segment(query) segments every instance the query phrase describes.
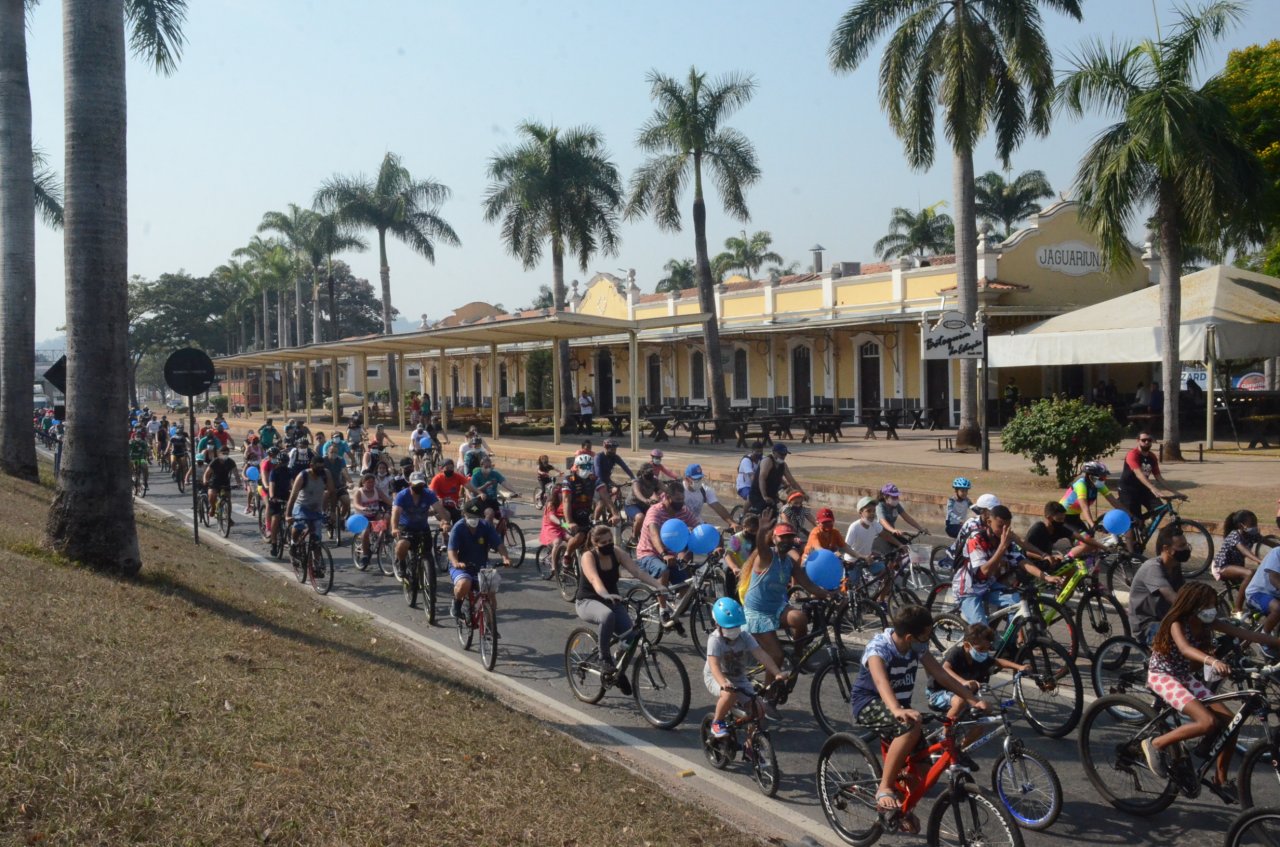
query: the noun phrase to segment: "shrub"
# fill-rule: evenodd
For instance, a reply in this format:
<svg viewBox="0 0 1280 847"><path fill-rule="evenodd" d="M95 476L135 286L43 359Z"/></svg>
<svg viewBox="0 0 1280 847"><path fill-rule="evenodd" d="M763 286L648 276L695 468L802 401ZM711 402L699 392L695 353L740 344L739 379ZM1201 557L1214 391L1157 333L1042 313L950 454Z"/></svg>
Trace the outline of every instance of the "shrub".
<svg viewBox="0 0 1280 847"><path fill-rule="evenodd" d="M1006 452L1031 459L1034 473L1047 476L1046 459L1054 459L1058 485L1063 488L1070 484L1078 466L1086 461L1109 455L1117 449L1123 437L1123 429L1107 408L1088 405L1079 399L1065 399L1054 397L1023 407L1002 431L1002 445Z"/></svg>
<svg viewBox="0 0 1280 847"><path fill-rule="evenodd" d="M226 395L215 395L210 398L210 404L216 412L226 414L230 408L230 398Z"/></svg>

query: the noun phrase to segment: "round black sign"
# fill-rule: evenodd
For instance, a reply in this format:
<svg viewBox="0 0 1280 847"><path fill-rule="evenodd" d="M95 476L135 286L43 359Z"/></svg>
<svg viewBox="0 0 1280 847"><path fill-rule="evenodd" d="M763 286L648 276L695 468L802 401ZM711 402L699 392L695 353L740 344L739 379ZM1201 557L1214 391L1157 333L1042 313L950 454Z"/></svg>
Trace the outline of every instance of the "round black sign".
<svg viewBox="0 0 1280 847"><path fill-rule="evenodd" d="M166 384L179 395L192 396L203 393L211 387L215 380L215 367L208 355L204 351L194 348L185 348L174 351L166 360L164 371Z"/></svg>

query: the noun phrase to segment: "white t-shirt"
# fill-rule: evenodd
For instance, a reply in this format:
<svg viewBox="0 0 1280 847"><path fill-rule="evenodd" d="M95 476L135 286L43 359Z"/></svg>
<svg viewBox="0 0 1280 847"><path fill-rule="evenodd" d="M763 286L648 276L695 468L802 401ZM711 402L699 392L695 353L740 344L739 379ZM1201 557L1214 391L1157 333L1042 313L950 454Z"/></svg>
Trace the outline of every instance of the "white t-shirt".
<svg viewBox="0 0 1280 847"><path fill-rule="evenodd" d="M870 525L865 525L860 519L855 521L850 525L845 538L846 542L856 555L863 558L871 556L874 540L879 536L881 529L879 522L873 519Z"/></svg>
<svg viewBox="0 0 1280 847"><path fill-rule="evenodd" d="M748 455L741 460L738 468L735 486L736 491L746 488L750 489L756 467L756 463Z"/></svg>
<svg viewBox="0 0 1280 847"><path fill-rule="evenodd" d="M685 487L685 504L697 518L701 519L701 512L704 504L713 504L718 502L715 492L704 482L701 488L696 490L690 488L686 482Z"/></svg>
<svg viewBox="0 0 1280 847"><path fill-rule="evenodd" d="M1267 574L1274 573L1280 574L1280 547L1271 550L1264 558L1252 577L1246 590L1248 594L1265 593L1274 597L1278 594Z"/></svg>
<svg viewBox="0 0 1280 847"><path fill-rule="evenodd" d="M589 396L583 396L579 398L580 410L581 414L588 415L593 414L593 399Z"/></svg>
<svg viewBox="0 0 1280 847"><path fill-rule="evenodd" d="M160 428L160 424L159 420L154 418L147 423L147 432L153 436L157 434Z"/></svg>

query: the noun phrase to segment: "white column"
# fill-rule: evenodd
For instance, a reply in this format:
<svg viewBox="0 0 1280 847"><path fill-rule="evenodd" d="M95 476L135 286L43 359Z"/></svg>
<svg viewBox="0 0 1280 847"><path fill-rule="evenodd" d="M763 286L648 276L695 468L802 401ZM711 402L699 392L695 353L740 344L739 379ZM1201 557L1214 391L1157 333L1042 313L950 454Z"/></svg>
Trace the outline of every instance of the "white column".
<svg viewBox="0 0 1280 847"><path fill-rule="evenodd" d="M911 260L906 257L900 257L891 262L892 293L891 298L901 309L906 298L906 290L904 274L905 270L912 266Z"/></svg>
<svg viewBox="0 0 1280 847"><path fill-rule="evenodd" d="M835 390L834 345L839 342L832 336L827 339L824 352L824 388L823 393L825 397L831 400L833 411L838 411Z"/></svg>
<svg viewBox="0 0 1280 847"><path fill-rule="evenodd" d="M763 281L762 289L764 301L762 318L765 324L773 323L775 311L776 296L776 285L772 278L768 278Z"/></svg>
<svg viewBox="0 0 1280 847"><path fill-rule="evenodd" d="M639 383L638 377L639 359L637 332L631 329L628 340L629 374L630 412L631 452L639 452L640 423L639 410L640 406L638 397Z"/></svg>
<svg viewBox="0 0 1280 847"><path fill-rule="evenodd" d="M339 426L341 413L341 404L340 400L341 390L339 383L339 366L337 358L331 358L331 384L332 390L331 394L333 406L333 423L335 427Z"/></svg>
<svg viewBox="0 0 1280 847"><path fill-rule="evenodd" d="M557 353L559 346L558 342L552 341L553 354L552 361L553 391L553 445L561 445L561 432L562 398L562 389L560 377L560 370Z"/></svg>
<svg viewBox="0 0 1280 847"><path fill-rule="evenodd" d="M490 343L490 383L491 405L491 437L496 441L499 437L500 426L499 395L498 360L496 343Z"/></svg>
<svg viewBox="0 0 1280 847"><path fill-rule="evenodd" d="M904 397L906 328L902 323L897 326L897 344L894 353L894 375L895 397L900 398Z"/></svg>
<svg viewBox="0 0 1280 847"><path fill-rule="evenodd" d="M358 369L358 383L361 395L361 419L367 429L369 422L367 368L367 356L362 353L355 357L356 366Z"/></svg>
<svg viewBox="0 0 1280 847"><path fill-rule="evenodd" d="M451 398L451 381L450 376L447 372L447 362L444 347L438 350L438 362L439 412L441 416L441 426L447 430L449 419L449 405Z"/></svg>
<svg viewBox="0 0 1280 847"><path fill-rule="evenodd" d="M1206 367L1206 373L1208 385L1206 395L1206 445L1209 450L1214 449L1214 418L1216 357L1215 353L1216 343L1216 332L1214 326L1208 328Z"/></svg>
<svg viewBox="0 0 1280 847"><path fill-rule="evenodd" d="M768 338L767 362L766 374L767 380L766 388L767 394L767 403L771 408L776 396L776 384L775 377L776 363L774 343L774 338L772 334ZM766 285L766 302L771 305L772 299L769 293L770 288Z"/></svg>
<svg viewBox="0 0 1280 847"><path fill-rule="evenodd" d="M834 280L829 272L822 277L822 286L823 308L829 315L834 314L835 308L835 290Z"/></svg>

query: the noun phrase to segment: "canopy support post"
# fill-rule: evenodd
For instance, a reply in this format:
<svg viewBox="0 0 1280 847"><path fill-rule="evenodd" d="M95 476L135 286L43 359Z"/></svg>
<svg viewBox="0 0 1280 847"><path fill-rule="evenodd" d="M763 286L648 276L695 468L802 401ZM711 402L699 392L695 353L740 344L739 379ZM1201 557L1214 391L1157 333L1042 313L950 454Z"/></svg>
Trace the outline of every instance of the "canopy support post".
<svg viewBox="0 0 1280 847"><path fill-rule="evenodd" d="M562 443L561 438L562 390L560 379L560 369L558 365L559 355L559 342L553 341L552 371L553 391L553 444L558 446Z"/></svg>
<svg viewBox="0 0 1280 847"><path fill-rule="evenodd" d="M639 422L638 371L638 348L637 333L634 329L628 332L629 380L630 410L631 452L639 452L639 439L640 435Z"/></svg>
<svg viewBox="0 0 1280 847"><path fill-rule="evenodd" d="M358 369L361 400L361 416L362 426L366 432L366 444L368 440L367 433L370 424L368 402L367 355L362 353L355 356L355 364Z"/></svg>
<svg viewBox="0 0 1280 847"><path fill-rule="evenodd" d="M397 389L402 395L406 393L407 368L405 355L401 354L394 357L395 366L397 370ZM396 402L399 411L398 422L398 428L402 431L407 430L407 411L403 396L391 398ZM389 354L388 359L389 363L393 360Z"/></svg>
<svg viewBox="0 0 1280 847"><path fill-rule="evenodd" d="M438 401L438 410L440 414L442 430L447 431L449 424L449 402L452 396L451 391L452 382L451 375L446 372L446 357L445 350L442 346L438 351L439 364L437 385L439 394Z"/></svg>
<svg viewBox="0 0 1280 847"><path fill-rule="evenodd" d="M1206 373L1207 379L1206 406L1206 432L1205 439L1207 449L1213 450L1215 437L1214 428L1215 395L1216 381L1216 357L1215 353L1216 343L1216 328L1209 325L1207 335Z"/></svg>
<svg viewBox="0 0 1280 847"><path fill-rule="evenodd" d="M499 439L500 421L499 396L500 392L497 347L496 342L491 342L489 351L491 408L491 437L495 440Z"/></svg>
<svg viewBox="0 0 1280 847"><path fill-rule="evenodd" d="M303 368L301 384L301 389L304 394L304 405L307 425L311 424L312 410L313 379L312 362L309 358L302 361Z"/></svg>
<svg viewBox="0 0 1280 847"><path fill-rule="evenodd" d="M331 368L331 395L333 407L333 425L337 428L340 424L340 418L341 410L340 397L341 393L339 383L339 364L337 358L333 357L330 362Z"/></svg>

